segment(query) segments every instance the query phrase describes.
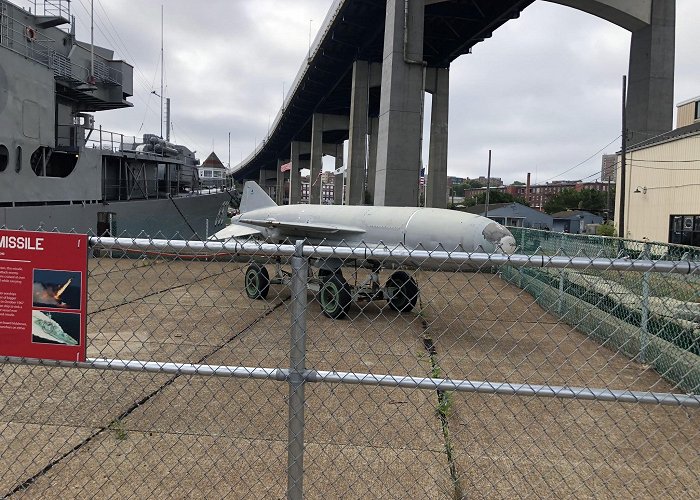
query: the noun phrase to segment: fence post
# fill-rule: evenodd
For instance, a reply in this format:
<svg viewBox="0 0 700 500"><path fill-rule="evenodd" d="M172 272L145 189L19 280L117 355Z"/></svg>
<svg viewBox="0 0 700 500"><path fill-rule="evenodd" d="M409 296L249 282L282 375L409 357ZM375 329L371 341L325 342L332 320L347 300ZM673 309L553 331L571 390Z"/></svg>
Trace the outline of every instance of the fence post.
<svg viewBox="0 0 700 500"><path fill-rule="evenodd" d="M291 288L291 326L290 331L291 341L290 358L289 391L288 452L288 479L287 498L291 500L301 500L303 496L303 477L304 469L303 465L304 443L304 407L305 357L307 290L308 262L303 256L303 240L297 240L295 253L291 260L292 267Z"/></svg>
<svg viewBox="0 0 700 500"><path fill-rule="evenodd" d="M562 316L563 305L564 291L565 277L565 273L564 269L560 269L559 289L558 302L557 310L560 317Z"/></svg>
<svg viewBox="0 0 700 500"><path fill-rule="evenodd" d="M649 311L649 289L650 271L645 271L642 276L642 297L641 318L640 327L641 331L639 359L642 364L646 363L646 353L649 341L648 325ZM647 241L644 245L642 257L644 259L650 259L650 245Z"/></svg>

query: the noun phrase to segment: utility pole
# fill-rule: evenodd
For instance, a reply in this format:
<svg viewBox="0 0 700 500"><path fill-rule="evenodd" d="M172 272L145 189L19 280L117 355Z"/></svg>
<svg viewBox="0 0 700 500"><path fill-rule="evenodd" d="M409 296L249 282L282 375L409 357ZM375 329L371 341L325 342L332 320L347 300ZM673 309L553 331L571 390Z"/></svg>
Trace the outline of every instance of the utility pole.
<svg viewBox="0 0 700 500"><path fill-rule="evenodd" d="M491 150L489 150L488 166L487 173L487 186L485 200L485 217L489 218L488 217L489 206L490 196L490 189L491 167Z"/></svg>
<svg viewBox="0 0 700 500"><path fill-rule="evenodd" d="M618 236L621 238L625 238L625 224L626 172L626 160L627 138L626 115L626 91L627 79L626 75L623 75L622 94L622 139L621 152L620 171L621 175L620 180L620 197L618 229L619 229Z"/></svg>

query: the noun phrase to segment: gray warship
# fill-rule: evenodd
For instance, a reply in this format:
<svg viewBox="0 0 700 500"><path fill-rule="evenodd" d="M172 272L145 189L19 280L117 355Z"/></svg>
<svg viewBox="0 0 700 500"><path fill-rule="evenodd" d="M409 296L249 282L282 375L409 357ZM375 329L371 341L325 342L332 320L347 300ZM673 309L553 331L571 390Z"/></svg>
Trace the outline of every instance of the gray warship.
<svg viewBox="0 0 700 500"><path fill-rule="evenodd" d="M227 211L237 193L223 185L203 188L199 180L198 161L188 148L168 142L159 136L148 133L138 139L96 128L93 113L132 106L126 99L133 95L133 66L115 58L112 50L76 40L69 0L44 0L42 14L24 9L5 0L0 0L0 228L76 232L100 235L204 239L225 226Z"/></svg>

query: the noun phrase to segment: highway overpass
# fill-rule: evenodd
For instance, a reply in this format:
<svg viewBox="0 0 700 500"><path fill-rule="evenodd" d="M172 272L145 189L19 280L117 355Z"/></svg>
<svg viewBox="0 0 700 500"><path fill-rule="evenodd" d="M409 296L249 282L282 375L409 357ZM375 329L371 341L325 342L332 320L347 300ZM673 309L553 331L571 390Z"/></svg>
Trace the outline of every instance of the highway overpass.
<svg viewBox="0 0 700 500"><path fill-rule="evenodd" d="M349 140L345 182L345 203L411 206L417 205L421 159L424 92L432 93L432 106L426 206L444 207L446 202L449 76L451 62L491 35L499 26L516 17L535 0L335 0L267 136L246 159L234 168L234 179L257 179L281 200L285 180L279 166L291 162L289 202L298 203L300 199L300 170L307 167L311 172L310 203L320 203L321 181L315 182L322 171L322 155L336 156L336 165L342 165L343 142ZM627 109L630 144L672 129L675 25L675 0L550 0L595 15L632 31Z"/></svg>

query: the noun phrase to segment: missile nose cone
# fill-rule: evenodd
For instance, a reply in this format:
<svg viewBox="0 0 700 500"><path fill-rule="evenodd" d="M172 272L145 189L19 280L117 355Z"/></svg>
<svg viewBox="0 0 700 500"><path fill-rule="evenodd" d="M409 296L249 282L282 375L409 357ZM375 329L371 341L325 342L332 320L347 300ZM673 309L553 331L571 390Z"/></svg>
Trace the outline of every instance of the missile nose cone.
<svg viewBox="0 0 700 500"><path fill-rule="evenodd" d="M511 233L503 226L495 222L491 221L483 228L482 235L487 242L491 243L494 247L494 251L509 254L515 253L515 240Z"/></svg>
<svg viewBox="0 0 700 500"><path fill-rule="evenodd" d="M510 255L514 253L516 248L516 242L514 237L510 234L502 237L496 249L503 253Z"/></svg>

